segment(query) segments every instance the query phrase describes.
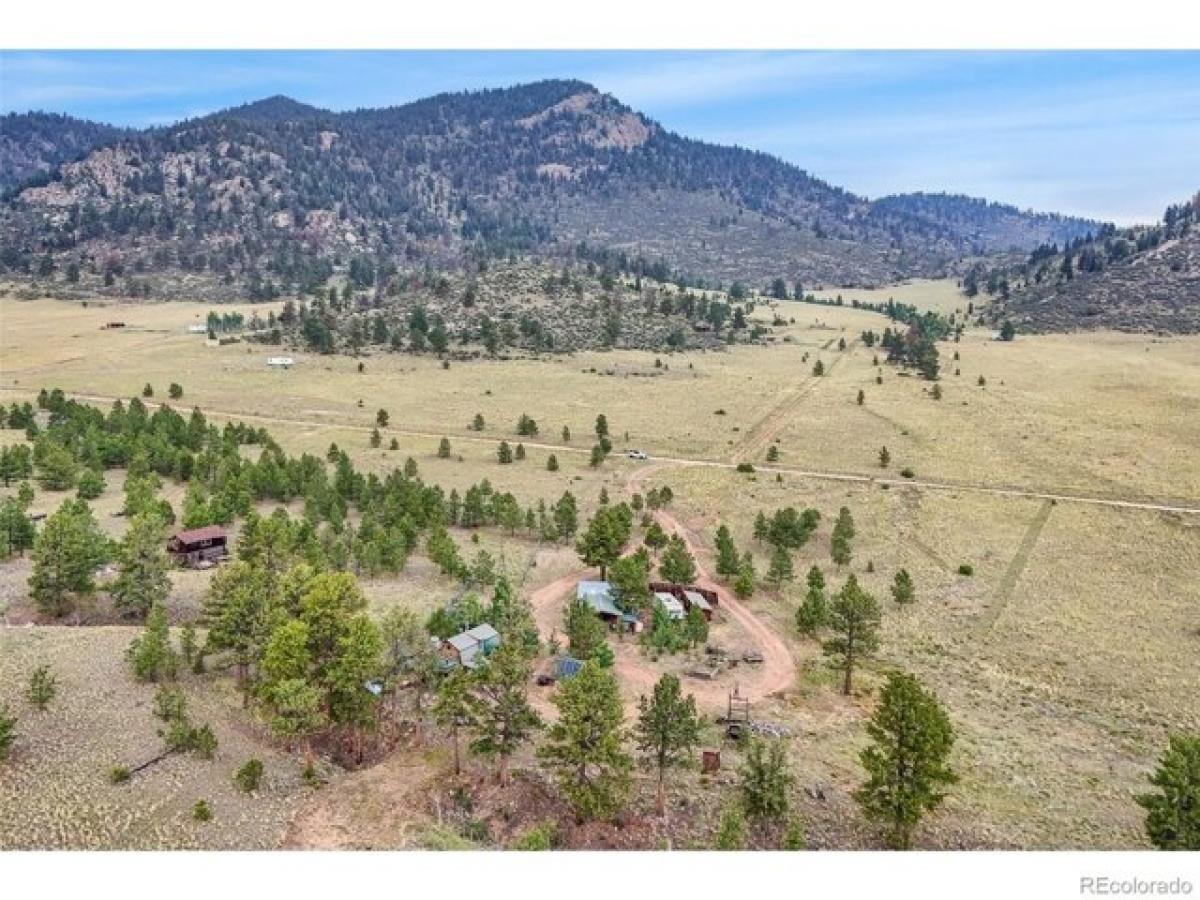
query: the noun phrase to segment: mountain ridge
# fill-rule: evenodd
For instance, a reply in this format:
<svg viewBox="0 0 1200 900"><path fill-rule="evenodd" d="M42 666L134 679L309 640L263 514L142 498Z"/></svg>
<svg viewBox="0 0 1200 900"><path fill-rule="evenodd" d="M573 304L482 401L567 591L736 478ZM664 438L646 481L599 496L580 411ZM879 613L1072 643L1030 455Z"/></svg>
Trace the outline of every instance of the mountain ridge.
<svg viewBox="0 0 1200 900"><path fill-rule="evenodd" d="M311 282L330 264L356 254L451 266L494 255L530 253L559 257L581 242L663 261L696 281L761 283L776 276L809 283L866 284L953 272L961 257L1029 250L1044 242L1074 239L1102 227L1100 223L947 194L900 195L872 201L822 180L793 164L755 150L711 144L679 135L584 81L550 80L503 88L440 94L397 106L332 112L280 94L167 126L109 134L102 131L81 160L63 159L47 176L11 191L0 220L7 249L0 263L11 272L32 272L47 253L55 262L152 272L204 271L237 285L265 271L287 284Z"/></svg>

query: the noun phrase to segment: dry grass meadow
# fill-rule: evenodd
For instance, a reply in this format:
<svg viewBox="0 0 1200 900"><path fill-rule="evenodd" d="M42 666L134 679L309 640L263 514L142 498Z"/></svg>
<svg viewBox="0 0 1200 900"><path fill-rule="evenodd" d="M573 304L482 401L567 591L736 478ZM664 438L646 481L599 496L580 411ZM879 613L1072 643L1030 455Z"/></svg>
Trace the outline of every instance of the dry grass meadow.
<svg viewBox="0 0 1200 900"><path fill-rule="evenodd" d="M1136 848L1144 846L1137 794L1171 730L1200 729L1195 661L1200 647L1200 516L981 494L974 485L1200 506L1200 340L1107 333L1026 337L1000 344L987 329L968 328L960 343L942 344L942 400L932 399L928 383L876 365L857 337L888 322L868 311L785 302L755 311L758 321L784 317L767 346L657 355L626 351L442 364L434 358L382 353L356 358L299 353L291 371L267 370L268 347L242 344L214 347L185 327L204 318L210 307L186 303L101 306L0 298L0 402L32 398L41 386L101 398L133 396L149 381L161 399L173 380L185 388L182 405L265 425L288 451L321 453L335 441L364 466L387 470L413 456L424 478L460 490L484 477L528 504L572 490L589 511L603 485L616 497L640 464L616 456L597 470L586 464L596 413L607 414L618 450L636 447L660 457L719 462L722 467L663 462L650 481L672 485L675 516L706 546L723 520L765 573L767 555L750 537L754 513L786 505L814 506L824 514L820 530L796 556L797 581L781 594L763 588L747 605L786 641L798 666L795 687L755 709L755 716L789 726L811 846L869 846L849 793L862 778L857 759L875 690L889 666L914 671L943 698L959 734L955 760L963 779L920 835L927 847ZM148 688L134 686L120 664L129 628L16 625L0 629L0 698L20 714L21 748L0 773L0 807L21 812L0 817L0 847L270 847L331 821L375 846L414 844L402 816L372 798L395 778L421 781L446 763L439 754L407 755L373 772L335 777L318 797L300 784L295 760L263 739L225 681L185 682L199 720L210 721L222 742L217 761L167 760L134 785L108 785L107 769L152 754L157 746ZM836 586L852 570L885 606L883 648L844 700L815 643L796 638L792 623L807 568L815 563ZM530 591L580 568L572 551L487 532L479 540ZM457 589L418 555L403 575L364 583L376 611L397 603L429 610ZM916 282L857 298L909 302L947 312L966 307L951 282ZM879 475L878 450L889 447L892 478L905 466L944 489L821 480L786 469ZM61 700L44 715L28 709L21 695L28 670L44 661L60 672ZM31 621L24 585L28 561L0 564L0 609L10 623ZM839 573L829 556L829 526L843 504L858 524L852 563ZM542 427L523 462L501 467L494 453L525 412ZM171 612L178 623L193 617L208 575L178 572ZM237 794L231 772L252 754L268 763L263 796ZM120 474L110 473L107 492L95 505L100 522L119 535ZM903 610L890 601L887 585L900 566L913 573L919 599ZM378 408L388 410L398 450L367 447ZM727 464L746 459L761 467L773 442L783 473L738 474ZM213 823L192 822L189 807L203 795L215 809ZM59 499L39 492L33 507L48 513ZM451 460L435 458L443 434L453 443ZM487 420L482 434L466 428L477 411ZM124 330L100 330L112 318L127 322ZM552 451L562 468L545 470ZM811 375L818 357L828 374Z"/></svg>

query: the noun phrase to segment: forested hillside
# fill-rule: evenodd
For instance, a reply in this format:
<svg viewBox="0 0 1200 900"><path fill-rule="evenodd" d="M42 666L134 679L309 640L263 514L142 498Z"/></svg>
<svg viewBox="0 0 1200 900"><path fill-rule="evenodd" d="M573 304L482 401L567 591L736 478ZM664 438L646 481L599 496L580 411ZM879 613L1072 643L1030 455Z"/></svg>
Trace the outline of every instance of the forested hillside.
<svg viewBox="0 0 1200 900"><path fill-rule="evenodd" d="M0 214L3 242L0 267L19 276L87 285L108 293L199 291L210 295L253 296L269 281L279 291L312 291L353 258L369 259L381 274L427 264L457 268L490 257L531 254L555 257L580 242L664 263L692 283L766 283L777 276L810 284L868 284L951 271L961 257L1075 239L1100 227L1085 220L1032 214L964 198L928 194L870 202L770 155L683 138L581 81L547 81L505 89L441 95L394 108L328 112L279 96L175 125L138 132L119 132L61 117L10 116L5 124L14 148L3 157L3 183L20 182L33 170L53 170L12 193Z"/></svg>
<svg viewBox="0 0 1200 900"><path fill-rule="evenodd" d="M1076 239L1063 245L1044 245L1035 250L1022 265L1013 268L973 269L965 278L964 287L969 296L981 291L993 294L997 302L990 309L995 319L1008 318L1021 329L1054 331L1081 328L1111 328L1133 331L1184 333L1200 331L1200 194L1186 202L1168 207L1161 221L1153 226L1118 229L1108 225L1089 240Z"/></svg>

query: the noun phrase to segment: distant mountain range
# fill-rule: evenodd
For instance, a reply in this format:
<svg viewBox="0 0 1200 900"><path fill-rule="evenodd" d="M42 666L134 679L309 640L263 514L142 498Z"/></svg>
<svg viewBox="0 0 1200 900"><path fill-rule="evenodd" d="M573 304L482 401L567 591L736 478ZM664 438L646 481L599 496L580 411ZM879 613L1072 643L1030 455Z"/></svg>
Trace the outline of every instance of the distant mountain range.
<svg viewBox="0 0 1200 900"><path fill-rule="evenodd" d="M451 266L494 254L564 255L579 242L660 263L696 281L759 284L778 276L809 285L862 285L951 272L959 259L1070 241L1100 229L1100 223L943 194L900 195L871 201L834 186L768 154L686 139L580 81L546 81L499 90L446 94L391 108L334 113L278 96L170 126L134 131L43 113L5 116L0 141L0 184L7 196L0 214L1 266L12 272L106 271L113 290L128 273L176 273L208 278L231 289L263 277L287 288L323 282L330 268L360 254L406 267L428 263Z"/></svg>

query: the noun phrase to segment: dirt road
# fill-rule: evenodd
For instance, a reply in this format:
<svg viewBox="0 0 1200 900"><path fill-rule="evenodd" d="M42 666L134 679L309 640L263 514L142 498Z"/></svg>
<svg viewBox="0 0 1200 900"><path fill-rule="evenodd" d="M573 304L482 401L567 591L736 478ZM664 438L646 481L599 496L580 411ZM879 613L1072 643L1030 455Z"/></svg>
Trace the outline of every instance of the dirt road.
<svg viewBox="0 0 1200 900"><path fill-rule="evenodd" d="M1047 500L1120 509L1142 510L1200 516L1200 500L1087 494L1061 489L1045 489L972 481L896 478L845 472L756 464L756 471L768 474L779 474L812 480L895 487L907 487L939 491L972 493L1011 498ZM204 407L205 415L220 419L302 426L307 428L326 427L370 433L374 426L347 423L318 418L290 418L216 409ZM735 470L736 462L684 457L650 456L650 462ZM526 447L561 453L589 454L591 449L553 443L524 441ZM389 427L388 434L435 439L445 436L445 432L420 431ZM455 434L455 440L495 444L505 437ZM73 399L106 404L122 398L87 394L72 394ZM32 397L29 390L0 386L0 392ZM755 445L762 444L763 429L761 425ZM146 406L155 407L162 404L144 399ZM772 433L768 425L765 431L768 444Z"/></svg>

